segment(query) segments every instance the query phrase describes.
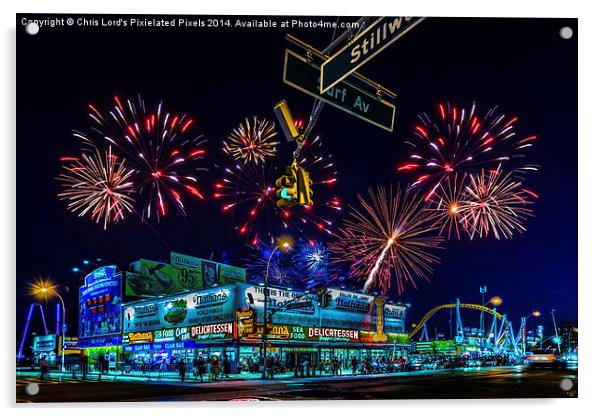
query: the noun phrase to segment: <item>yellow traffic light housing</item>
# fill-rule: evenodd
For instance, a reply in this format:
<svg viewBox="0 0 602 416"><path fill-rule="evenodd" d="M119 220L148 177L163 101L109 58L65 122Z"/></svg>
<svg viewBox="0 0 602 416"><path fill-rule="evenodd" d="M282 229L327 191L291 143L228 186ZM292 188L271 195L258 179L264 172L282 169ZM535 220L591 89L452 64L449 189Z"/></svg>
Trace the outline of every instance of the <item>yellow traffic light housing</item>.
<svg viewBox="0 0 602 416"><path fill-rule="evenodd" d="M312 198L313 194L311 187L313 183L307 171L297 165L295 160L291 165L286 167L283 175L276 180L276 194L278 207L288 207L297 205L312 206L313 202Z"/></svg>
<svg viewBox="0 0 602 416"><path fill-rule="evenodd" d="M289 207L298 204L297 167L295 162L293 165L286 167L283 176L282 176L276 180L276 185L277 207Z"/></svg>
<svg viewBox="0 0 602 416"><path fill-rule="evenodd" d="M301 136L296 126L295 127L295 122L292 116L289 108L285 100L281 100L274 108L275 115L284 133L285 137L288 142L292 142L294 140L298 141Z"/></svg>
<svg viewBox="0 0 602 416"><path fill-rule="evenodd" d="M299 200L299 204L307 206L312 206L313 202L312 198L313 194L311 187L313 185L313 181L311 180L307 171L300 167L299 167L297 172Z"/></svg>

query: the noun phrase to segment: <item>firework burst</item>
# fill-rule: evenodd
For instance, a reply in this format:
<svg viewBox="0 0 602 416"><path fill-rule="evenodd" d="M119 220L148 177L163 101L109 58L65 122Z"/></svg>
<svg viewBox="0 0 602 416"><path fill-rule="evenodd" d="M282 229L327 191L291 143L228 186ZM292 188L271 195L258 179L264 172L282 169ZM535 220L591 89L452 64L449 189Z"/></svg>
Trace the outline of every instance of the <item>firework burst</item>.
<svg viewBox="0 0 602 416"><path fill-rule="evenodd" d="M299 245L300 249L299 254L302 271L302 281L305 289L315 289L321 287L326 287L342 283L348 277L340 273L340 265L331 263L331 255L327 245L319 241L308 240Z"/></svg>
<svg viewBox="0 0 602 416"><path fill-rule="evenodd" d="M495 170L489 171L482 170L480 174L470 176L470 182L465 189L465 208L464 221L466 221L471 240L474 236L486 237L492 232L496 239L511 238L514 231L522 232L526 230L522 223L529 217L533 215L529 205L533 203L528 198L538 198L537 194L522 187L521 183L514 180L510 173L504 174L499 167Z"/></svg>
<svg viewBox="0 0 602 416"><path fill-rule="evenodd" d="M135 187L142 202L142 215L149 219L153 215L158 220L167 214L170 202L180 213L185 214L184 193L195 199L204 199L198 185L197 172L208 170L198 164L206 155L203 146L206 141L201 136L193 137L189 133L194 120L186 115L173 114L166 111L161 101L155 108L148 108L141 97L134 101L127 99L123 101L115 95L113 106L106 112L100 112L94 105L89 104L89 115L93 122L93 126L88 132L74 131L74 136L81 140L84 145L92 147L114 146L114 152L124 159L129 167L135 171L134 179Z"/></svg>
<svg viewBox="0 0 602 416"><path fill-rule="evenodd" d="M283 172L283 167L277 167L273 158L267 159L265 163L244 163L236 160L233 166L225 168L223 179L215 184L214 197L222 202L221 212L232 214L235 230L253 244L257 244L262 239L270 240L277 233L293 232L309 240L316 234L332 234L333 216L341 211L341 202L336 196L332 196L331 187L336 183L337 175L331 155L322 153L323 148L318 137L305 145L298 159L298 164L308 171L313 181L314 206L277 207L275 191L275 182Z"/></svg>
<svg viewBox="0 0 602 416"><path fill-rule="evenodd" d="M242 261L249 273L251 281L257 283L264 282L269 260L268 283L284 286L297 288L300 284L302 280L302 274L301 263L297 252L293 250L275 250L277 242L269 243L261 241L256 244L249 247L251 251L250 257Z"/></svg>
<svg viewBox="0 0 602 416"><path fill-rule="evenodd" d="M259 120L257 117L253 117L252 124L248 118L231 132L224 144L224 150L235 160L242 160L243 162L264 163L266 159L276 155L276 147L280 141L275 140L277 133L274 128L274 123L264 119Z"/></svg>
<svg viewBox="0 0 602 416"><path fill-rule="evenodd" d="M425 208L417 193L402 192L398 184L397 187L369 189L367 199L358 194L359 206L350 208L350 216L344 221L336 242L332 245L331 250L337 257L335 261L349 263L351 276L358 279L365 280L364 291L372 287L378 288L384 293L390 289L393 275L396 279L398 294L403 291L406 283L410 282L416 288L415 277L428 279L433 270L433 264L438 263L440 259L431 252L440 246L443 238L432 234L435 213Z"/></svg>
<svg viewBox="0 0 602 416"><path fill-rule="evenodd" d="M524 164L524 151L531 147L536 139L535 135L524 137L518 135L516 131L517 118L498 113L497 106L489 110L481 117L474 102L468 110L448 104L440 104L436 115L430 116L425 113L418 116L419 121L411 138L405 142L413 148L409 159L396 169L401 172L417 172L417 177L411 186L414 187L428 183L432 184L426 195L426 200L431 197L444 178L454 173L475 173L482 168L494 168L501 162L507 170L516 173L538 170L537 166Z"/></svg>
<svg viewBox="0 0 602 416"><path fill-rule="evenodd" d="M124 211L132 213L134 200L129 196L133 189L132 177L134 172L126 167L124 160L119 161L109 148L103 156L97 148L91 155L83 153L81 158L69 157L62 157L62 171L57 178L61 183L64 190L59 194L59 199L68 201L68 209L81 217L89 214L92 220L100 223L101 219L106 230L108 223L114 223L124 218Z"/></svg>
<svg viewBox="0 0 602 416"><path fill-rule="evenodd" d="M441 184L432 196L428 208L436 213L438 220L437 225L439 229L439 235L447 234L447 239L455 238L460 239L462 233L468 231L468 224L466 218L466 214L468 210L468 206L465 188L465 175L454 174L449 176L442 180Z"/></svg>

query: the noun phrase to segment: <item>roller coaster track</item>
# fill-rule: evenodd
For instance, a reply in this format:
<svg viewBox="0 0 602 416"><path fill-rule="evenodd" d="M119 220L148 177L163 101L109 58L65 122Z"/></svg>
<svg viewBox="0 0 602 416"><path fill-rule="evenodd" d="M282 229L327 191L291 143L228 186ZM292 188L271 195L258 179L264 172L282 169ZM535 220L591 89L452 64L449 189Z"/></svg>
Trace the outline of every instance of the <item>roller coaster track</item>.
<svg viewBox="0 0 602 416"><path fill-rule="evenodd" d="M443 309L454 309L458 307L465 309L470 309L474 310L483 311L491 315L495 315L496 318L503 322L504 316L498 312L490 308L481 305L475 304L460 303L459 305L455 303L449 303L436 306L427 312L413 330L409 333L409 338L411 338L417 334L422 328L429 319L437 312Z"/></svg>

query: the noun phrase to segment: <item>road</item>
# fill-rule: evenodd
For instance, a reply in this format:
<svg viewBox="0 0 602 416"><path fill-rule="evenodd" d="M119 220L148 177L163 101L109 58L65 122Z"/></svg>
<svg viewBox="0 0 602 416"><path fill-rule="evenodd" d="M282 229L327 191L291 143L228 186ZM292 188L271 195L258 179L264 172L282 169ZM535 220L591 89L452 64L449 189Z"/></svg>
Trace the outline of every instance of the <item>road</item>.
<svg viewBox="0 0 602 416"><path fill-rule="evenodd" d="M550 369L528 370L518 367L511 367L425 371L388 375L347 376L300 379L288 378L269 381L252 380L221 381L209 383L154 382L150 383L117 381L113 382L81 381L72 380L61 383L54 381L39 383L39 394L29 396L25 391L26 384L39 382L35 377L17 377L17 401L22 402L155 401L248 400L276 400L365 399L498 398L549 398L578 397L577 370L554 370ZM561 381L565 389L561 389Z"/></svg>

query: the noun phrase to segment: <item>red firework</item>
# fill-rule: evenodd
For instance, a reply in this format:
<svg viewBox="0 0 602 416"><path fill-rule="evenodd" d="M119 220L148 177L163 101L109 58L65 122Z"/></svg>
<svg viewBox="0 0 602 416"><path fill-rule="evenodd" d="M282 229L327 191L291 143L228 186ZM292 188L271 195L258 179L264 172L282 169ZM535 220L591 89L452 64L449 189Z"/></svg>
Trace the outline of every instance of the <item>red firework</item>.
<svg viewBox="0 0 602 416"><path fill-rule="evenodd" d="M396 168L400 172L416 172L415 180L411 186L415 187L428 183L432 184L426 193L426 200L430 199L443 179L453 174L466 174L478 172L481 168L492 169L501 163L507 171L517 172L536 171L538 166L524 164L524 151L532 146L537 136L520 136L516 130L517 117L499 114L497 106L487 111L483 117L478 113L475 102L468 110L448 104L439 104L437 114L430 116L425 113L418 116L419 121L410 139L406 141L413 149L408 160Z"/></svg>

